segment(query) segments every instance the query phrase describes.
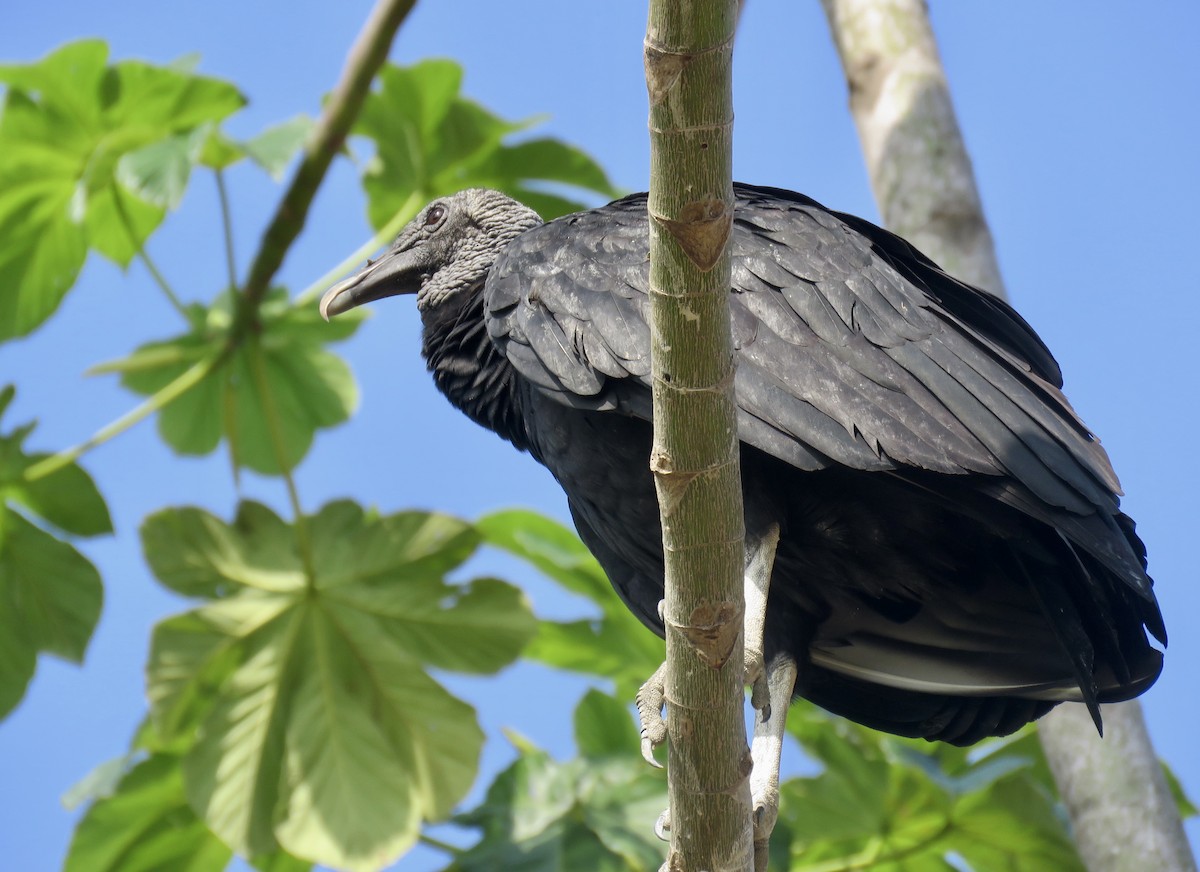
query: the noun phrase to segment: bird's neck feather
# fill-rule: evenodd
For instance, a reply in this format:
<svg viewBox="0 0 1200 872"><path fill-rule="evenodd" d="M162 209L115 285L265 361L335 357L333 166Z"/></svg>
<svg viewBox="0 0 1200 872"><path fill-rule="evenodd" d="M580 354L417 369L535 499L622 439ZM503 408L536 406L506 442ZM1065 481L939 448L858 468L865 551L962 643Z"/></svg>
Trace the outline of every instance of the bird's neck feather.
<svg viewBox="0 0 1200 872"><path fill-rule="evenodd" d="M526 451L528 444L513 367L489 339L484 318L483 285L481 280L475 287L463 289L439 304L422 310L423 333L422 354L438 388L452 404L475 422L496 433L519 449Z"/></svg>

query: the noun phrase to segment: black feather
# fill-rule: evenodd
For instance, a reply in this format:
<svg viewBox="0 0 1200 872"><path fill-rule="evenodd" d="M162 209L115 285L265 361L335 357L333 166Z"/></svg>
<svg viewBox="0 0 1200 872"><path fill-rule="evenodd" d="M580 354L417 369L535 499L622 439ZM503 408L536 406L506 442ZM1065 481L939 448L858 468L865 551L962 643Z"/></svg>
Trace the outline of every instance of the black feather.
<svg viewBox="0 0 1200 872"><path fill-rule="evenodd" d="M886 731L964 744L1013 731L1064 700L1085 701L1099 725L1099 703L1130 698L1154 683L1162 655L1147 642L1146 630L1165 644L1165 632L1134 523L1119 511L1117 479L1102 448L1062 395L1060 366L1030 326L1006 303L950 277L904 240L859 218L832 212L798 193L735 185L731 299L747 536L753 538L771 521L782 528L769 597L765 655L789 651L803 664L797 692L835 712ZM648 461L651 437L646 196L641 194L537 227L531 212L495 193L474 191L443 201L451 211L487 202L487 217L470 220L442 260L428 265L413 253L406 229L404 256L424 265L423 282L458 289L423 302L424 353L439 389L463 412L545 463L564 488L578 529L628 606L659 634L663 567L657 507Z"/></svg>

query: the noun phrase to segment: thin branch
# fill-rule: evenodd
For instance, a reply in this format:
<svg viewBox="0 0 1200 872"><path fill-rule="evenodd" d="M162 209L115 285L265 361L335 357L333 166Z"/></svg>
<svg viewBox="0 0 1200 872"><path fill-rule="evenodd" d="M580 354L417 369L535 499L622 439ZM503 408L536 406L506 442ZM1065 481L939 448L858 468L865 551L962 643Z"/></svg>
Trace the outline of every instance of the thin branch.
<svg viewBox="0 0 1200 872"><path fill-rule="evenodd" d="M464 853L464 849L449 843L430 836L424 833L420 833L418 838L421 843L427 846L447 853L454 857L458 857Z"/></svg>
<svg viewBox="0 0 1200 872"><path fill-rule="evenodd" d="M255 320L260 305L288 250L303 228L312 200L334 157L342 147L345 139L364 102L374 76L385 61L396 32L414 5L416 0L379 0L350 51L342 76L325 105L321 116L305 147L302 160L270 224L264 234L241 295L233 331L235 336L242 336Z"/></svg>
<svg viewBox="0 0 1200 872"><path fill-rule="evenodd" d="M133 227L131 219L126 208L118 185L112 184L112 193L114 204L120 221L137 255L146 267L152 278L168 299L173 306L185 321L189 321L186 309L171 287L169 283L150 257L141 242L137 237Z"/></svg>
<svg viewBox="0 0 1200 872"><path fill-rule="evenodd" d="M236 264L231 214L228 194L223 171L219 168L214 170L220 208L223 231L228 281L230 290L237 288Z"/></svg>

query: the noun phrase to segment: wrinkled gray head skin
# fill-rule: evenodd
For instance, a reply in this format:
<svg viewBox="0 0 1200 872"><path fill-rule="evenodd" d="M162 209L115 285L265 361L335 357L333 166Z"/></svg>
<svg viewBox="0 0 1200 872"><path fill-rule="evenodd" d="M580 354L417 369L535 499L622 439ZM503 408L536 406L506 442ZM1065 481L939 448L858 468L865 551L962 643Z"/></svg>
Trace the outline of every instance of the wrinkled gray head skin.
<svg viewBox="0 0 1200 872"><path fill-rule="evenodd" d="M368 302L395 295L416 294L418 309L430 310L450 300L459 292L477 287L484 279L502 249L517 236L542 222L535 212L499 191L475 188L432 201L403 229L386 252L359 272L329 289L320 301L320 312L326 319Z"/></svg>

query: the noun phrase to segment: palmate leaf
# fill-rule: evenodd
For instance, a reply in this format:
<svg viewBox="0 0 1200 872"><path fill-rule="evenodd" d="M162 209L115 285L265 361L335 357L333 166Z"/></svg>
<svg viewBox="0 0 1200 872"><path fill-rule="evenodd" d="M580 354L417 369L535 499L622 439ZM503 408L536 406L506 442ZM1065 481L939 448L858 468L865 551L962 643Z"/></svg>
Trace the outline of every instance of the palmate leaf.
<svg viewBox="0 0 1200 872"><path fill-rule="evenodd" d="M90 248L125 266L163 218L164 209L177 203L204 138L196 132L217 123L246 102L232 84L177 69L128 60L109 65L107 44L95 39L67 44L36 63L0 66L0 84L7 86L0 122L0 272L5 278L5 293L0 296L0 340L27 334L50 316L74 281Z"/></svg>
<svg viewBox="0 0 1200 872"><path fill-rule="evenodd" d="M406 205L414 209L431 199L469 187L492 187L524 200L548 219L583 208L580 202L539 188L548 183L615 198L617 193L598 164L578 149L555 140L543 139L508 145L506 138L531 126L529 122L507 122L459 95L463 69L451 60L426 60L407 68L389 64L380 74L380 88L370 94L353 132L373 139L377 153L366 169L363 182L368 198L368 215L374 227L383 227Z"/></svg>
<svg viewBox="0 0 1200 872"><path fill-rule="evenodd" d="M184 872L220 872L228 865L232 852L196 816L187 802L178 757L168 754L155 754L139 763L122 778L112 794L94 802L76 828L64 866L64 872L151 872L168 869Z"/></svg>
<svg viewBox="0 0 1200 872"><path fill-rule="evenodd" d="M69 534L88 536L111 532L111 523L106 505L88 474L75 463L32 482L23 478L26 470L45 455L26 453L22 445L34 427L28 424L0 437L0 719L17 705L34 673L38 653L49 653L77 663L82 661L100 612L103 593L100 577L94 566L73 547L45 529L55 528ZM0 417L14 396L12 386L0 390ZM39 519L40 526L31 522L30 517Z"/></svg>
<svg viewBox="0 0 1200 872"><path fill-rule="evenodd" d="M193 330L176 338L143 346L128 357L96 367L94 373L118 372L128 388L147 396L159 391L200 361L220 358L221 363L196 386L164 407L159 415L159 430L164 440L181 455L201 455L213 452L224 438L236 466L271 475L295 467L307 452L317 430L345 422L356 406L359 393L345 361L325 349L324 344L351 336L363 318L349 318L334 329L318 329L318 315L312 306L293 306L282 289L273 289L260 310L261 329L228 352L231 303L227 295L207 310L192 306ZM284 463L281 467L274 439L277 431ZM272 415L279 426L273 432Z"/></svg>
<svg viewBox="0 0 1200 872"><path fill-rule="evenodd" d="M441 577L471 555L480 539L468 524L446 516L413 511L380 518L346 501L331 503L305 521L308 560L301 556L297 530L259 503L243 502L232 525L198 509L170 509L149 517L141 530L147 559L158 579L174 590L211 601L157 625L152 642L147 684L155 726L163 742L192 741L182 762L189 804L221 839L245 856L262 856L281 849L305 860L347 869L380 869L415 843L421 821L445 818L467 790L475 774L482 736L471 707L450 695L425 671L429 665L481 674L495 671L513 660L534 632L534 621L519 590L486 578L463 585L446 584Z"/></svg>
<svg viewBox="0 0 1200 872"><path fill-rule="evenodd" d="M585 597L601 607L602 617L568 622L540 621L537 636L525 652L525 656L556 667L613 679L617 697L632 699L637 689L663 662L665 650L663 641L643 625L619 600L598 563L574 532L548 518L526 510L505 510L481 518L475 526L486 542L525 560L568 590Z"/></svg>
<svg viewBox="0 0 1200 872"><path fill-rule="evenodd" d="M950 872L965 863L975 872L1010 872L1014 870L1079 870L1083 868L1051 793L1033 762L1013 752L1014 742L997 742L969 754L958 748L943 756L939 746L890 737L826 713L803 701L789 710L788 729L825 768L819 776L789 780L781 786L780 825L772 839L772 868L795 870L846 868ZM958 858L953 866L946 858L952 855Z"/></svg>
<svg viewBox="0 0 1200 872"><path fill-rule="evenodd" d="M565 762L554 761L546 752L514 736L519 758L496 778L479 807L456 817L454 822L482 830L479 842L455 859L445 872L471 872L500 869L522 872L557 872L564 869L611 870L623 872L659 868L665 856L665 845L653 834L653 822L667 804L665 773L648 768L636 753L636 732L627 707L614 698L592 690L583 700L576 713L576 741L582 756ZM624 746L612 754L593 728L597 722L613 726Z"/></svg>

